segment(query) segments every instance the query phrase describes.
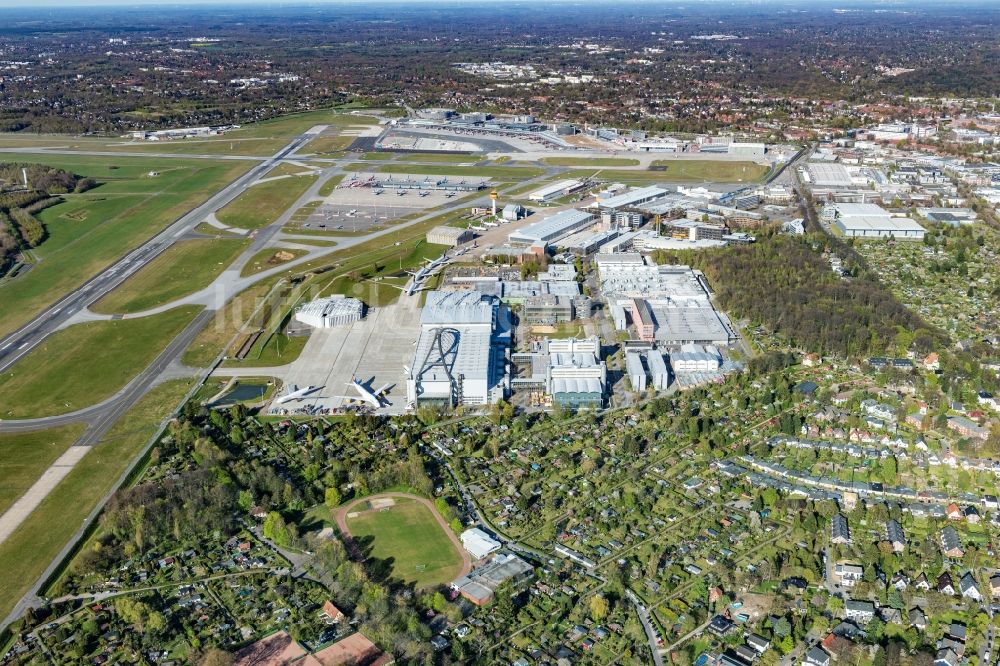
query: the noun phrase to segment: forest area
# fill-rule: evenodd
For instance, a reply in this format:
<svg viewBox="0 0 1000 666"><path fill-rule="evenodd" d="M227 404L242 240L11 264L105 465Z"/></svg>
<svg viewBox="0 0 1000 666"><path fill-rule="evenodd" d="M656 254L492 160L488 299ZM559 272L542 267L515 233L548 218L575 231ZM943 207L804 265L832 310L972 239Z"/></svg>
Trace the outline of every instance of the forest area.
<svg viewBox="0 0 1000 666"><path fill-rule="evenodd" d="M775 235L751 245L735 246L693 257L694 265L705 272L722 307L736 316L766 327L804 350L824 354L833 353L848 357L884 353L893 348L897 333L901 330L914 331L913 341L917 351L929 352L942 342L941 335L902 304L858 263L846 261L852 276L844 279L833 272L826 256L826 240ZM850 248L836 248L842 253Z"/></svg>

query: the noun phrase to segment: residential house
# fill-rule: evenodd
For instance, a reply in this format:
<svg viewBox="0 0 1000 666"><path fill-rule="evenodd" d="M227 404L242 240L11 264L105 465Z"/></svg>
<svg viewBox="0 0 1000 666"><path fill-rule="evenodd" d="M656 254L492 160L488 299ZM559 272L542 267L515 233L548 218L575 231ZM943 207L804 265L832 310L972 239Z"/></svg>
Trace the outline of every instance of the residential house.
<svg viewBox="0 0 1000 666"><path fill-rule="evenodd" d="M915 607L909 611L909 618L912 626L921 631L925 629L927 625L927 618L925 613L919 607Z"/></svg>
<svg viewBox="0 0 1000 666"><path fill-rule="evenodd" d="M807 666L830 666L831 658L829 654L827 653L817 645L807 651L803 663Z"/></svg>
<svg viewBox="0 0 1000 666"><path fill-rule="evenodd" d="M831 543L844 545L852 543L848 520L844 515L838 513L831 518Z"/></svg>
<svg viewBox="0 0 1000 666"><path fill-rule="evenodd" d="M946 517L950 520L961 520L963 517L963 513L959 506L955 503L949 503L945 509L946 513Z"/></svg>
<svg viewBox="0 0 1000 666"><path fill-rule="evenodd" d="M853 587L862 579L863 573L863 568L861 565L848 563L837 563L834 569L834 573L839 582L842 587L847 588Z"/></svg>
<svg viewBox="0 0 1000 666"><path fill-rule="evenodd" d="M939 593L952 596L956 593L953 580L949 572L944 572L938 577L937 582L936 589Z"/></svg>
<svg viewBox="0 0 1000 666"><path fill-rule="evenodd" d="M983 601L983 596L979 589L976 581L970 572L966 572L960 580L959 585L962 597L977 601Z"/></svg>
<svg viewBox="0 0 1000 666"><path fill-rule="evenodd" d="M964 437L985 440L989 437L989 430L968 418L961 416L948 417L947 423L948 428L957 432Z"/></svg>
<svg viewBox="0 0 1000 666"><path fill-rule="evenodd" d="M769 649L770 644L768 639L755 633L747 636L746 643L760 655L761 655Z"/></svg>
<svg viewBox="0 0 1000 666"><path fill-rule="evenodd" d="M845 618L854 621L865 624L874 618L876 609L874 604L869 601L849 599L845 602Z"/></svg>
<svg viewBox="0 0 1000 666"><path fill-rule="evenodd" d="M989 582L990 584L991 595L996 598L996 597L1000 597L1000 573L992 575Z"/></svg>
<svg viewBox="0 0 1000 666"><path fill-rule="evenodd" d="M710 622L708 626L708 631L716 636L723 637L732 631L735 627L734 623L727 618L721 615L716 615Z"/></svg>
<svg viewBox="0 0 1000 666"><path fill-rule="evenodd" d="M323 620L326 624L337 624L343 620L345 616L343 612L339 609L328 599L323 606L320 615Z"/></svg>
<svg viewBox="0 0 1000 666"><path fill-rule="evenodd" d="M938 650L934 662L934 666L959 666L960 659L956 653L951 648L945 648Z"/></svg>
<svg viewBox="0 0 1000 666"><path fill-rule="evenodd" d="M964 550L962 547L960 538L957 531L951 526L947 526L941 531L940 538L942 552L945 556L953 558L962 558L964 555Z"/></svg>
<svg viewBox="0 0 1000 666"><path fill-rule="evenodd" d="M831 632L820 644L823 649L835 659L839 660L847 656L847 652L853 647L853 643L849 638Z"/></svg>
<svg viewBox="0 0 1000 666"><path fill-rule="evenodd" d="M895 552L900 553L905 550L907 543L904 530L899 522L894 519L890 519L887 523L887 538Z"/></svg>
<svg viewBox="0 0 1000 666"><path fill-rule="evenodd" d="M902 572L898 572L891 578L890 584L892 587L900 591L905 590L908 586L910 581L909 576Z"/></svg>

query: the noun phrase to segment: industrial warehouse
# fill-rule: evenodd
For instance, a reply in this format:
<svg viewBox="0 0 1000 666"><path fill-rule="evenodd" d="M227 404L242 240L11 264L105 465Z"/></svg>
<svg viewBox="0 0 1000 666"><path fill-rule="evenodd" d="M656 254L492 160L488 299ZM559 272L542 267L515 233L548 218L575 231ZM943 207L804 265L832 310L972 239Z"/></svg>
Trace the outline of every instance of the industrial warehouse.
<svg viewBox="0 0 1000 666"><path fill-rule="evenodd" d="M413 406L433 405L447 407L484 405L504 399L510 389L505 369L511 336L506 308L498 298L475 291L460 292L430 291L420 315L420 330L406 382L408 403Z"/></svg>
<svg viewBox="0 0 1000 666"><path fill-rule="evenodd" d="M598 255L596 259L603 293L610 307L617 330L626 330L630 321L636 329L639 339L663 347L675 346L690 343L728 346L736 337L728 320L713 307L703 275L686 266L659 266L637 253Z"/></svg>
<svg viewBox="0 0 1000 666"><path fill-rule="evenodd" d="M912 240L922 240L926 231L919 223L908 217L894 216L877 204L863 203L835 203L824 207L821 214L823 221L830 224L845 236L856 238L890 238Z"/></svg>
<svg viewBox="0 0 1000 666"><path fill-rule="evenodd" d="M327 328L347 325L360 320L363 316L364 310L364 303L357 299L337 295L315 300L301 306L295 313L295 319L299 322L315 328Z"/></svg>
<svg viewBox="0 0 1000 666"><path fill-rule="evenodd" d="M540 184L520 201L505 198L484 178L354 173L343 179L312 215L328 224L338 216L353 229L370 212L373 224L437 207L460 193L479 194L461 214L444 217L424 232L424 260L370 281L375 304L333 295L298 306L287 334L309 337L301 354L280 377L285 386L300 386L299 395L284 389L272 413L337 413L342 410L394 415L420 409L482 408L507 400L519 409L597 409L631 399L628 395L681 389L719 381L738 366L726 357L737 336L726 315L715 309L704 275L686 266L657 265L647 253L662 249L700 249L755 241L748 232L762 224L766 213L752 210L768 200L795 203L787 192L755 187L715 191L702 186L630 186L623 183L566 179Z"/></svg>

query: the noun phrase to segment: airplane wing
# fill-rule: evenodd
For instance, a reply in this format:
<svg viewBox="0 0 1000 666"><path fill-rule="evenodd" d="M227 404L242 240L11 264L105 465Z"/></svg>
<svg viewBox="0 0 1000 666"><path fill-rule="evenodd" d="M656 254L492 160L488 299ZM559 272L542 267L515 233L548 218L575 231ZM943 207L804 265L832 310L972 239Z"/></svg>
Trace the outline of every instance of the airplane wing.
<svg viewBox="0 0 1000 666"><path fill-rule="evenodd" d="M387 383L373 392L376 396L380 396L388 389L392 386L392 382L388 383Z"/></svg>

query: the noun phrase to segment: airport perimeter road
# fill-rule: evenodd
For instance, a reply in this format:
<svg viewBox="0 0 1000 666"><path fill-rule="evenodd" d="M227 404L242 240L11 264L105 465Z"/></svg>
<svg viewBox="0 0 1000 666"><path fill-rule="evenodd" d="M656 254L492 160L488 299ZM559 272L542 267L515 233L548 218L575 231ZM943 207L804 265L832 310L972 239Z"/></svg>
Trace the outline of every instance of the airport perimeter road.
<svg viewBox="0 0 1000 666"><path fill-rule="evenodd" d="M216 212L236 197L247 187L287 157L293 155L315 135L315 128L308 133L298 136L281 150L254 167L141 246L134 250L63 298L16 331L0 341L0 372L4 372L48 336L57 330L74 315L98 300L159 255L187 233L191 231L210 214Z"/></svg>

